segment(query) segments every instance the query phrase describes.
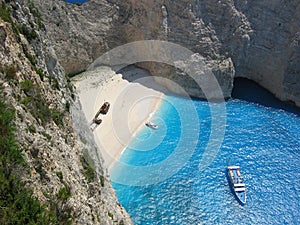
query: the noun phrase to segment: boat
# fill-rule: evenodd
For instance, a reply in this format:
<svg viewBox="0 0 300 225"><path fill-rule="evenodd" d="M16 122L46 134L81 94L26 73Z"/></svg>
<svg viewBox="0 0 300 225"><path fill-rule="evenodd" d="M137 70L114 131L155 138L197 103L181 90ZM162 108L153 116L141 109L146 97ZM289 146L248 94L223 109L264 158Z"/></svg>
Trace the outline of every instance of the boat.
<svg viewBox="0 0 300 225"><path fill-rule="evenodd" d="M153 129L158 129L158 125L157 125L150 121L149 121L145 123L145 125Z"/></svg>
<svg viewBox="0 0 300 225"><path fill-rule="evenodd" d="M110 103L109 102L105 102L101 107L99 111L100 113L105 115L105 113L106 115L110 107Z"/></svg>
<svg viewBox="0 0 300 225"><path fill-rule="evenodd" d="M110 103L109 102L105 102L100 108L96 114L95 113L94 119L97 119L100 114L102 114L106 115L110 107Z"/></svg>
<svg viewBox="0 0 300 225"><path fill-rule="evenodd" d="M102 123L102 119L96 118L94 118L93 122L98 125L100 125Z"/></svg>
<svg viewBox="0 0 300 225"><path fill-rule="evenodd" d="M235 195L238 201L243 205L246 203L246 189L243 176L241 175L240 168L241 167L237 166L228 165L227 168L227 172L229 183L230 186L232 191Z"/></svg>

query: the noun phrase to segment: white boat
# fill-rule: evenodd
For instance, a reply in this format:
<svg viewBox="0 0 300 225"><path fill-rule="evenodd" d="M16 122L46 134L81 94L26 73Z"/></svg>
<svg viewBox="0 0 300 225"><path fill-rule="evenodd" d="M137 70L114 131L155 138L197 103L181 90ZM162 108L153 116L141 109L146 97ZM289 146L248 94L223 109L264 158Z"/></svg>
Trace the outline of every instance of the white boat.
<svg viewBox="0 0 300 225"><path fill-rule="evenodd" d="M227 173L229 181L230 186L236 197L239 202L244 205L246 202L246 190L244 181L243 177L240 172L240 167L238 166L234 166L228 165L227 168Z"/></svg>
<svg viewBox="0 0 300 225"><path fill-rule="evenodd" d="M149 121L145 123L145 125L153 129L158 129L158 125L157 125L150 121Z"/></svg>

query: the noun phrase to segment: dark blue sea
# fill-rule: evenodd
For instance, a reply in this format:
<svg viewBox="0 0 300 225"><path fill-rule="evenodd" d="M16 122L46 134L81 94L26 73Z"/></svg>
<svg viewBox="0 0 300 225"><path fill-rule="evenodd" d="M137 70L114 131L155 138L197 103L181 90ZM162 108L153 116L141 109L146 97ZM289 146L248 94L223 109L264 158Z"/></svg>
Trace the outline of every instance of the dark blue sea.
<svg viewBox="0 0 300 225"><path fill-rule="evenodd" d="M225 102L225 112L221 112L217 119L226 122L218 127L212 128L212 111L211 106L208 102L195 99L182 98L171 94L165 98L160 108L151 120L160 126L156 131L147 127L143 128L120 157L119 164L123 163L125 167L116 165L111 176L119 200L129 213L135 225L177 224L175 225L215 224L300 224L300 115L297 109L283 104L259 87L251 87L251 94L246 95L247 85L234 92L235 98ZM228 160L233 164L239 165L245 180L247 195L247 203L243 206L238 203L230 189L225 173ZM217 133L222 136L224 130L223 139L217 136L212 135L214 129L220 129ZM215 150L211 151L207 146L215 146Z"/></svg>
<svg viewBox="0 0 300 225"><path fill-rule="evenodd" d="M88 1L89 0L65 0L66 2L71 3L78 4L82 4Z"/></svg>

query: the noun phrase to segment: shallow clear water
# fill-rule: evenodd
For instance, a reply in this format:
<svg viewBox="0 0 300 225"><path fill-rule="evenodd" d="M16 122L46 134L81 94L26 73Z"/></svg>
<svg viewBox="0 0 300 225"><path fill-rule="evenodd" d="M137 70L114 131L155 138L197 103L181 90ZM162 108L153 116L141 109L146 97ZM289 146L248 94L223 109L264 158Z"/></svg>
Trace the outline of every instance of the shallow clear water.
<svg viewBox="0 0 300 225"><path fill-rule="evenodd" d="M155 130L145 127L136 137L121 156L120 161L127 164L136 166L143 170L146 166L159 164L167 160L177 149L186 146L196 146L185 164L179 166L179 170L172 174L173 166L164 166L161 170L161 175L170 172L171 176L143 186L131 186L117 183L118 177L122 177L126 180L142 178L133 173L128 175L124 170L115 170L112 175L113 183L119 200L129 213L135 225L156 224L276 224L300 224L300 119L299 115L279 109L271 108L258 104L236 99L226 102L226 130L224 140L219 151L214 154L213 161L203 170L199 169L210 136L211 117L208 103L204 101L183 99L175 96L168 96L161 108L153 117L153 121L159 125L159 129ZM247 194L247 203L243 206L239 204L231 192L226 178L225 171L228 159L234 164L240 165L245 179ZM184 113L185 117L191 119L188 124L182 122L182 116L179 111L187 109L192 103L198 114L198 121L187 112ZM146 179L153 180L158 179L150 174ZM195 143L195 135L199 140Z"/></svg>

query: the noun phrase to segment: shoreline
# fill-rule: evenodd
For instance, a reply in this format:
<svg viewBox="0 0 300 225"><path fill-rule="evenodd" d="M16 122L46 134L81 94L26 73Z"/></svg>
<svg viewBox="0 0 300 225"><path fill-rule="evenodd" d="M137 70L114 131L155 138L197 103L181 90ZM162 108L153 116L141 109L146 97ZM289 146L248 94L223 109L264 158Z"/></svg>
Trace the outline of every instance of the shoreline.
<svg viewBox="0 0 300 225"><path fill-rule="evenodd" d="M94 71L88 71L73 78L82 105L82 109L88 122L90 123L101 106L105 102L110 102L110 107L106 115L101 114L98 118L102 118L102 123L96 127L93 133L97 144L104 160L105 167L108 169L109 173L114 165L132 140L144 126L146 121L151 119L152 115L158 110L161 105L164 94L163 92L164 88L155 82L154 78L146 71L142 69L134 67L121 74L117 74L108 67L102 67Z"/></svg>
<svg viewBox="0 0 300 225"><path fill-rule="evenodd" d="M128 141L128 142L125 147L122 148L122 150L118 151L114 161L107 167L110 174L111 169L113 168L115 164L121 156L126 149L130 143L135 137L144 127L146 122L150 120L153 115L160 107L162 103L161 99L159 102L158 100L154 106L152 112L151 110L148 117L144 120L142 122L135 130L132 134L132 135ZM163 95L165 94L161 94L161 97L165 96Z"/></svg>

